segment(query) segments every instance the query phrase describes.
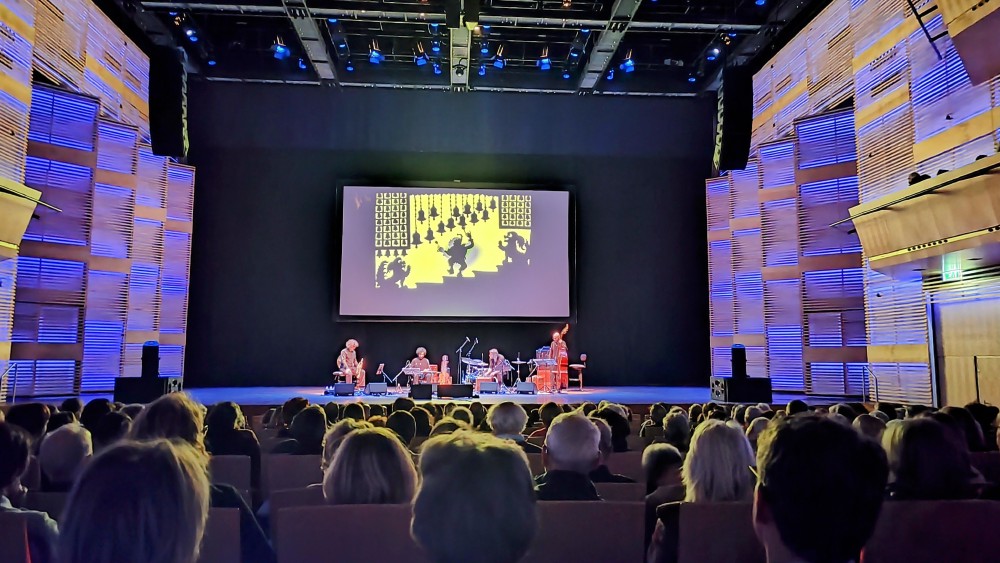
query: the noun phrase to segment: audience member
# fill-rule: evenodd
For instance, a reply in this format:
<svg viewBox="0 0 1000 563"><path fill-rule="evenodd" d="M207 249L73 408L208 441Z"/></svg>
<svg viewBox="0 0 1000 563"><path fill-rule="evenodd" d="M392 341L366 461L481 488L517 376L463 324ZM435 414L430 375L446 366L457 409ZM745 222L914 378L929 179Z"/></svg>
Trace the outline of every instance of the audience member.
<svg viewBox="0 0 1000 563"><path fill-rule="evenodd" d="M467 407L459 406L452 410L449 416L458 421L463 422L473 428L474 428L474 418L472 413Z"/></svg>
<svg viewBox="0 0 1000 563"><path fill-rule="evenodd" d="M808 563L845 563L859 560L859 553L872 534L880 511L887 475L886 456L873 440L839 423L814 415L800 415L774 421L761 437L757 458L759 478L754 499L754 528L765 549L769 563L800 561Z"/></svg>
<svg viewBox="0 0 1000 563"><path fill-rule="evenodd" d="M702 405L698 404L691 404L687 412L687 418L690 422L692 428L698 423L701 418L703 414L703 409ZM665 424L663 428L666 428ZM680 450L683 452L684 450Z"/></svg>
<svg viewBox="0 0 1000 563"><path fill-rule="evenodd" d="M384 416L370 416L367 421L373 426L376 427L385 428L387 423L387 418ZM405 412L404 410L399 412Z"/></svg>
<svg viewBox="0 0 1000 563"><path fill-rule="evenodd" d="M754 463L754 456L750 445L742 431L717 420L709 420L700 425L695 431L682 470L682 475L686 490L685 500L689 502L724 502L747 501L752 498L753 478L750 468Z"/></svg>
<svg viewBox="0 0 1000 563"><path fill-rule="evenodd" d="M522 406L511 401L505 401L494 405L488 411L486 420L494 435L499 438L513 441L526 453L541 454L542 448L534 444L527 442L523 434L527 423L528 417L527 413Z"/></svg>
<svg viewBox="0 0 1000 563"><path fill-rule="evenodd" d="M434 437L440 435L449 434L459 430L471 430L471 426L464 422L460 421L446 415L445 417L436 422L430 433L430 437Z"/></svg>
<svg viewBox="0 0 1000 563"><path fill-rule="evenodd" d="M879 419L886 424L891 420L887 414L882 411L878 410L874 410L869 413L869 415Z"/></svg>
<svg viewBox="0 0 1000 563"><path fill-rule="evenodd" d="M744 428L749 428L753 421L758 418L763 417L763 411L756 405L750 405L745 409L744 418Z"/></svg>
<svg viewBox="0 0 1000 563"><path fill-rule="evenodd" d="M562 413L561 409L558 404L550 401L542 405L538 410L539 419L542 424L542 428L536 430L530 434L529 438L544 438L548 430L554 419Z"/></svg>
<svg viewBox="0 0 1000 563"><path fill-rule="evenodd" d="M360 421L353 419L344 419L331 426L324 437L323 444L323 452L321 460L321 469L325 472L331 463L336 452L345 437L353 431L362 429L373 428L371 424L365 421Z"/></svg>
<svg viewBox="0 0 1000 563"><path fill-rule="evenodd" d="M898 424L898 431L887 430L883 439L883 446L886 450L891 478L889 486L890 498L906 500L937 500L974 498L976 494L976 488L972 481L974 475L965 445L956 432L944 424L928 416L905 420Z"/></svg>
<svg viewBox="0 0 1000 563"><path fill-rule="evenodd" d="M593 403L588 401L581 404L580 409L583 414L589 417L591 413L597 410L597 405Z"/></svg>
<svg viewBox="0 0 1000 563"><path fill-rule="evenodd" d="M47 434L42 441L39 450L39 462L44 477L43 484L43 490L50 492L68 492L79 474L90 460L93 453L93 446L91 434L78 423L71 423Z"/></svg>
<svg viewBox="0 0 1000 563"><path fill-rule="evenodd" d="M753 418L747 427L745 434L754 452L756 452L758 447L758 441L759 437L768 426L770 424L770 420L762 415L758 417Z"/></svg>
<svg viewBox="0 0 1000 563"><path fill-rule="evenodd" d="M335 402L331 401L323 405L323 409L327 417L328 424L332 425L340 420L340 409L339 405Z"/></svg>
<svg viewBox="0 0 1000 563"><path fill-rule="evenodd" d="M90 401L85 405L81 413L80 422L85 428L92 432L95 432L95 426L100 419L107 413L113 412L113 406L109 400L102 398L98 398Z"/></svg>
<svg viewBox="0 0 1000 563"><path fill-rule="evenodd" d="M429 436L434 423L434 416L430 411L422 407L415 407L409 411L415 420L416 430L415 436L419 439L425 439Z"/></svg>
<svg viewBox="0 0 1000 563"><path fill-rule="evenodd" d="M978 402L968 403L964 408L970 413L980 426L984 437L984 445L994 452L997 448L997 443L1000 443L1000 436L997 432L997 418L1000 411L996 406L983 404Z"/></svg>
<svg viewBox="0 0 1000 563"><path fill-rule="evenodd" d="M383 405L378 404L374 404L370 406L370 416L379 416L388 417L386 409Z"/></svg>
<svg viewBox="0 0 1000 563"><path fill-rule="evenodd" d="M272 449L272 453L279 454L306 455L321 455L323 451L323 440L328 428L325 411L317 405L310 405L298 413L292 421L289 431L291 439L280 442Z"/></svg>
<svg viewBox="0 0 1000 563"><path fill-rule="evenodd" d="M26 469L30 455L30 438L27 432L20 427L0 420L0 514L19 514L26 524L31 563L52 563L56 562L55 551L59 533L57 524L44 513L15 508L22 500L26 492L19 479Z"/></svg>
<svg viewBox="0 0 1000 563"><path fill-rule="evenodd" d="M618 409L613 408L614 404L606 407L599 409L592 414L590 418L596 418L604 420L610 427L612 434L612 447L614 452L623 452L628 451L628 436L631 432L628 420Z"/></svg>
<svg viewBox="0 0 1000 563"><path fill-rule="evenodd" d="M395 433L387 429L371 428L352 431L342 441L324 475L323 494L328 504L406 504L412 501L417 481L417 475L411 455L402 444ZM398 411L392 414L404 413L407 411Z"/></svg>
<svg viewBox="0 0 1000 563"><path fill-rule="evenodd" d="M787 403L785 411L788 416L792 416L803 413L806 413L810 411L809 407L803 400L796 399Z"/></svg>
<svg viewBox="0 0 1000 563"><path fill-rule="evenodd" d="M853 421L859 413L854 410L854 408L847 404L843 403L839 403L832 406L830 409L830 414L838 414L844 416L849 424Z"/></svg>
<svg viewBox="0 0 1000 563"><path fill-rule="evenodd" d="M987 451L986 445L982 429L970 412L965 408L953 406L946 406L939 411L950 416L960 424L962 428L962 433L970 452L978 452Z"/></svg>
<svg viewBox="0 0 1000 563"><path fill-rule="evenodd" d="M206 418L206 450L213 455L241 455L249 457L251 468L251 482L255 487L259 486L260 480L261 449L259 441L254 432L248 429L245 417L239 405L233 402L223 402L215 405L209 412Z"/></svg>
<svg viewBox="0 0 1000 563"><path fill-rule="evenodd" d="M412 534L434 563L457 563L472 560L471 553L478 563L515 563L523 557L532 543L538 528L536 501L525 454L514 445L486 434L460 431L450 435L433 437L426 442L420 461L422 480L413 505Z"/></svg>
<svg viewBox="0 0 1000 563"><path fill-rule="evenodd" d="M546 472L535 478L538 500L601 500L588 475L598 465L600 457L599 447L600 433L597 427L591 420L579 413L565 413L557 416L548 428L542 453L542 459Z"/></svg>
<svg viewBox="0 0 1000 563"><path fill-rule="evenodd" d="M672 445L683 453L687 452L689 447L692 423L684 413L683 411L674 411L668 413L663 420L663 436L656 441L658 441Z"/></svg>
<svg viewBox="0 0 1000 563"><path fill-rule="evenodd" d="M661 402L651 405L649 413L649 420L644 421L639 430L639 437L645 437L654 434L659 436L662 427L663 419L668 413L667 405Z"/></svg>
<svg viewBox="0 0 1000 563"><path fill-rule="evenodd" d="M683 460L683 454L674 446L662 443L654 443L644 449L642 457L642 467L646 482L646 490L645 503L646 508L645 527L645 540L647 547L652 536L656 522L656 508L662 504L682 501L686 495L681 475Z"/></svg>
<svg viewBox="0 0 1000 563"><path fill-rule="evenodd" d="M73 397L64 400L60 405L59 410L61 412L68 412L73 414L76 420L79 420L83 410L84 404L82 400L78 397Z"/></svg>
<svg viewBox="0 0 1000 563"><path fill-rule="evenodd" d="M6 414L6 422L17 426L26 432L32 445L32 451L37 451L38 443L45 434L50 416L50 411L47 405L40 403L24 403L14 405L9 408Z"/></svg>
<svg viewBox="0 0 1000 563"><path fill-rule="evenodd" d="M488 430L481 427L483 423L486 419L487 411L486 407L479 401L475 401L470 404L469 409L473 416L472 425L474 429L483 430L488 432Z"/></svg>
<svg viewBox="0 0 1000 563"><path fill-rule="evenodd" d="M852 426L858 431L867 437L871 438L877 442L881 442L882 435L886 428L886 424L879 418L870 414L861 414L854 419Z"/></svg>
<svg viewBox="0 0 1000 563"><path fill-rule="evenodd" d="M595 417L590 418L591 422L595 424L600 432L599 449L600 456L599 458L598 467L593 470L589 473L590 480L594 483L636 483L633 479L619 474L615 474L610 471L607 465L613 453L613 443L611 426L603 419Z"/></svg>
<svg viewBox="0 0 1000 563"><path fill-rule="evenodd" d="M296 415L309 406L309 401L302 397L295 397L288 400L281 406L280 419L281 424L277 436L283 438L291 438L290 426Z"/></svg>
<svg viewBox="0 0 1000 563"><path fill-rule="evenodd" d="M411 411L416 405L413 399L406 397L397 397L392 404L392 412L403 411Z"/></svg>
<svg viewBox="0 0 1000 563"><path fill-rule="evenodd" d="M365 415L364 409L360 403L350 403L342 407L341 414L341 419L352 419L360 421L365 421L368 419Z"/></svg>
<svg viewBox="0 0 1000 563"><path fill-rule="evenodd" d="M405 448L409 448L416 434L416 421L414 416L409 411L395 411L387 419L386 427L394 432L400 439Z"/></svg>
<svg viewBox="0 0 1000 563"><path fill-rule="evenodd" d="M59 548L61 563L191 563L196 561L207 520L210 496L205 457L188 445L160 440L125 443L113 446L95 458L84 471L69 498L63 522Z"/></svg>
<svg viewBox="0 0 1000 563"><path fill-rule="evenodd" d="M100 452L117 442L125 438L131 428L132 420L126 414L119 412L110 412L103 415L95 424L91 432L95 454Z"/></svg>
<svg viewBox="0 0 1000 563"><path fill-rule="evenodd" d="M65 411L55 411L50 417L47 422L46 433L50 433L65 425L74 423L78 421L74 413Z"/></svg>
<svg viewBox="0 0 1000 563"><path fill-rule="evenodd" d="M128 416L130 420L135 420L145 407L146 406L142 404L129 404L122 408L119 412L120 412Z"/></svg>

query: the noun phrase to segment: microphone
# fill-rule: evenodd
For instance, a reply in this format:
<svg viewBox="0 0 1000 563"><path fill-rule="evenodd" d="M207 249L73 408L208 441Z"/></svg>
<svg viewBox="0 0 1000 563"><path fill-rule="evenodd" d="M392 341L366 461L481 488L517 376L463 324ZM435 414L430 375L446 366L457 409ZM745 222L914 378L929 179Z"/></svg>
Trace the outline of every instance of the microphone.
<svg viewBox="0 0 1000 563"><path fill-rule="evenodd" d="M470 341L469 336L468 338L466 335L465 339L465 343L471 342Z"/></svg>

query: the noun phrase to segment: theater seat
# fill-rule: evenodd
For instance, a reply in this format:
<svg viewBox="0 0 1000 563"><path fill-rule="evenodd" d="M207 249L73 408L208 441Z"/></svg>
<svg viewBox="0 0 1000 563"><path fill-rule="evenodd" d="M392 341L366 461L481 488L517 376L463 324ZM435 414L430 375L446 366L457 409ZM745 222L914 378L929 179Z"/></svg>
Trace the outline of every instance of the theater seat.
<svg viewBox="0 0 1000 563"><path fill-rule="evenodd" d="M59 521L68 499L69 493L55 493L47 492L29 491L24 502L24 508L47 513L53 519Z"/></svg>
<svg viewBox="0 0 1000 563"><path fill-rule="evenodd" d="M975 452L971 454L971 464L989 481L996 484L1000 484L1000 452Z"/></svg>
<svg viewBox="0 0 1000 563"><path fill-rule="evenodd" d="M540 525L534 543L521 563L551 563L555 561L571 561L576 563L605 562L640 563L644 558L644 502L573 502L551 501L538 503Z"/></svg>
<svg viewBox="0 0 1000 563"><path fill-rule="evenodd" d="M270 527L273 537L273 533L277 528L277 521L280 515L281 510L293 507L312 506L324 505L325 501L321 487L308 487L304 488L274 491L269 495L270 511Z"/></svg>
<svg viewBox="0 0 1000 563"><path fill-rule="evenodd" d="M241 563L240 522L239 509L229 508L210 508L209 515L199 557L198 563Z"/></svg>
<svg viewBox="0 0 1000 563"><path fill-rule="evenodd" d="M542 462L541 454L540 453L536 454L526 454L528 459L529 467L533 476L539 475L545 472L544 466Z"/></svg>
<svg viewBox="0 0 1000 563"><path fill-rule="evenodd" d="M429 561L410 535L411 505L402 505L348 505L286 508L281 510L274 536L279 563L300 563L310 561L336 561L340 563L369 563L373 561L405 561L409 563L421 563Z"/></svg>
<svg viewBox="0 0 1000 563"><path fill-rule="evenodd" d="M644 477L641 463L642 451L629 451L612 454L607 463L609 469L612 473L624 475L638 482L644 482Z"/></svg>
<svg viewBox="0 0 1000 563"><path fill-rule="evenodd" d="M646 486L642 483L595 483L598 492L602 499L606 501L633 502L644 502L646 491Z"/></svg>
<svg viewBox="0 0 1000 563"><path fill-rule="evenodd" d="M265 498L271 491L303 488L322 481L322 472L320 468L320 455L304 455L300 456L283 454L262 456L262 474L264 494Z"/></svg>
<svg viewBox="0 0 1000 563"><path fill-rule="evenodd" d="M861 563L902 563L941 562L984 563L997 561L1000 553L1000 537L996 525L1000 520L1000 502L992 501L970 500L966 501L907 501L885 502L875 532L863 551Z"/></svg>
<svg viewBox="0 0 1000 563"><path fill-rule="evenodd" d="M31 563L28 547L27 532L25 522L21 517L14 514L0 513L0 561L7 563Z"/></svg>
<svg viewBox="0 0 1000 563"><path fill-rule="evenodd" d="M707 561L725 561L735 563L763 563L766 559L766 554L753 529L751 503L675 503L679 508L679 525L677 553L679 563L699 563Z"/></svg>
<svg viewBox="0 0 1000 563"><path fill-rule="evenodd" d="M243 455L212 455L209 460L209 470L212 483L230 485L239 491L249 505L253 507L254 503L251 493L252 485L250 457Z"/></svg>
<svg viewBox="0 0 1000 563"><path fill-rule="evenodd" d="M41 484L41 475L40 464L36 456L30 456L25 472L21 475L20 479L23 486L29 490L36 490L40 488Z"/></svg>

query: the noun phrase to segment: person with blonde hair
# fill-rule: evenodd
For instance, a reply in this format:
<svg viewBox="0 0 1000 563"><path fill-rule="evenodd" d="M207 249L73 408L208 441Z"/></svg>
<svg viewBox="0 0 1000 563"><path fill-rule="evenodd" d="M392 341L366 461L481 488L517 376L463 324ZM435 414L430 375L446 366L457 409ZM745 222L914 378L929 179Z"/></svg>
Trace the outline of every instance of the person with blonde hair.
<svg viewBox="0 0 1000 563"><path fill-rule="evenodd" d="M532 543L538 528L537 506L531 475L524 452L514 444L488 434L462 430L451 434L433 437L425 443L420 459L421 483L414 500L411 534L435 563L457 563L474 559L479 563L512 563L521 560Z"/></svg>
<svg viewBox="0 0 1000 563"><path fill-rule="evenodd" d="M321 460L321 469L325 472L331 463L336 452L343 441L352 431L375 427L370 422L351 419L344 419L331 426L324 437L323 444L323 452Z"/></svg>
<svg viewBox="0 0 1000 563"><path fill-rule="evenodd" d="M324 475L323 493L327 503L334 505L372 504L405 504L411 502L417 484L417 475L411 455L392 431L385 428L368 428L351 431L341 443Z"/></svg>
<svg viewBox="0 0 1000 563"><path fill-rule="evenodd" d="M753 418L747 426L745 434L752 448L756 453L757 450L758 437L765 431L769 424L770 420L762 416Z"/></svg>
<svg viewBox="0 0 1000 563"><path fill-rule="evenodd" d="M471 426L467 423L461 420L456 419L449 416L445 416L434 424L429 435L431 437L446 434L450 434L459 430L471 430Z"/></svg>
<svg viewBox="0 0 1000 563"><path fill-rule="evenodd" d="M541 453L541 447L527 442L523 433L528 421L528 415L522 406L511 401L505 401L494 405L487 411L486 420L493 434L499 438L513 441L526 453Z"/></svg>
<svg viewBox="0 0 1000 563"><path fill-rule="evenodd" d="M752 497L754 485L754 478L750 467L755 464L754 453L746 437L740 429L731 427L721 421L709 420L700 425L695 431L682 470L682 477L686 489L685 502L724 502L749 501Z"/></svg>
<svg viewBox="0 0 1000 563"><path fill-rule="evenodd" d="M132 562L155 563L191 563L197 560L208 514L210 489L205 456L189 444L159 439L147 442L128 442L112 446L96 457L82 473L68 500L63 520L59 546L59 563L111 563Z"/></svg>
<svg viewBox="0 0 1000 563"><path fill-rule="evenodd" d="M589 476L590 472L597 468L600 461L600 431L594 423L580 412L561 414L554 419L546 435L542 453L542 460L546 472L535 478L538 500L601 500Z"/></svg>
<svg viewBox="0 0 1000 563"><path fill-rule="evenodd" d="M41 443L38 456L42 471L47 479L44 489L48 492L68 492L72 486L76 478L91 458L93 454L93 444L90 432L84 428L78 423L74 422L60 427L46 435Z"/></svg>

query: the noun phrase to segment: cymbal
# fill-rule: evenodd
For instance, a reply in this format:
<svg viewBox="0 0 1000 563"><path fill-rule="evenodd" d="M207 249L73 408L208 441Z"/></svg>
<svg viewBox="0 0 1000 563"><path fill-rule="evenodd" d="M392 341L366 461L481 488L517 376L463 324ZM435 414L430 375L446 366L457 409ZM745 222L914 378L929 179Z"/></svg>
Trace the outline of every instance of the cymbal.
<svg viewBox="0 0 1000 563"><path fill-rule="evenodd" d="M572 369L585 369L586 366L582 364L571 364L567 366Z"/></svg>
<svg viewBox="0 0 1000 563"><path fill-rule="evenodd" d="M521 365L526 364L529 362L522 360L515 360L510 362L510 363L516 365Z"/></svg>
<svg viewBox="0 0 1000 563"><path fill-rule="evenodd" d="M481 360L472 358L461 358L461 362L470 365L478 367L488 365L487 363Z"/></svg>

